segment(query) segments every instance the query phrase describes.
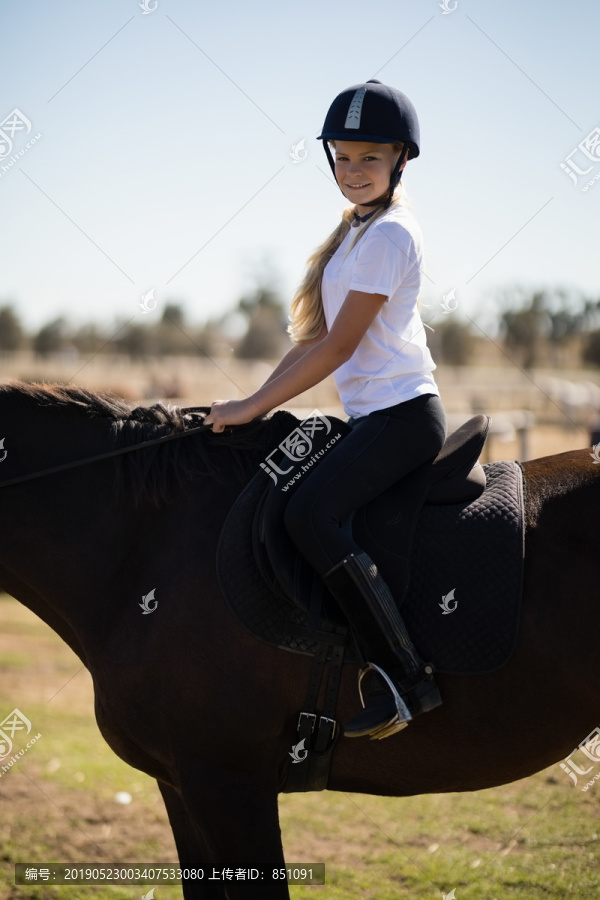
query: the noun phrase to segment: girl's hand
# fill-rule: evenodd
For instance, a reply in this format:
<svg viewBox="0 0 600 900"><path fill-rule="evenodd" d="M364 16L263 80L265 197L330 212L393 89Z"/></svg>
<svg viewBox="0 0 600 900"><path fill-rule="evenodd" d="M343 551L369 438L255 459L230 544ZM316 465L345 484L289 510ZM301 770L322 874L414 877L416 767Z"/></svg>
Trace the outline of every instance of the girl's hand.
<svg viewBox="0 0 600 900"><path fill-rule="evenodd" d="M247 399L238 401L234 400L226 401L217 400L212 403L209 415L204 420L204 424L212 424L212 429L214 433L222 433L227 425L239 425L247 423L261 413L256 406Z"/></svg>

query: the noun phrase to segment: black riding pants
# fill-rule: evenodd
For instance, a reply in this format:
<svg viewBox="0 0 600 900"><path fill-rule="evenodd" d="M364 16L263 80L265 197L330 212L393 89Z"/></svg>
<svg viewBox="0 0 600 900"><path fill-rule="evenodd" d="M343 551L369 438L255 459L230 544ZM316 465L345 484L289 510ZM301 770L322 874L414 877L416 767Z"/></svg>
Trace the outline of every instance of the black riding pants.
<svg viewBox="0 0 600 900"><path fill-rule="evenodd" d="M329 450L310 477L298 485L287 507L284 520L287 531L302 554L322 576L349 554L362 552L352 536L352 519L354 512L413 470L437 456L446 439L446 417L440 398L433 394L424 394L399 404L350 421L352 432Z"/></svg>

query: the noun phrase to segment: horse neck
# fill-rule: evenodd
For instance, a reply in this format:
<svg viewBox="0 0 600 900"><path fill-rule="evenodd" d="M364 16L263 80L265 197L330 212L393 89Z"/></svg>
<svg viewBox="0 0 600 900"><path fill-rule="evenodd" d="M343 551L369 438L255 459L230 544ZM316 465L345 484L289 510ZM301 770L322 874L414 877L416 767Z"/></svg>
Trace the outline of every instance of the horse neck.
<svg viewBox="0 0 600 900"><path fill-rule="evenodd" d="M0 550L0 589L6 590L48 623L82 657L81 627L95 620L95 627L100 628L111 612L111 594L98 601L98 610L82 609L98 578L98 570L119 564L120 552L115 547L115 518L118 514L114 496L114 462L106 461L2 488L1 480L33 473L115 448L109 419L87 419L75 410L13 404L3 413L6 457L0 473L0 528L3 538ZM121 513L121 519L126 528L127 513Z"/></svg>
<svg viewBox="0 0 600 900"><path fill-rule="evenodd" d="M113 570L124 565L125 546L121 554L115 547L120 529L115 529L116 508L110 501L110 479L93 473L90 466L89 474L80 469L76 478L67 474L55 477L55 485L38 486L36 491L21 489L19 493L19 507L12 518L17 527L2 550L2 563L14 574L17 587L0 581L0 585L47 622L73 647L72 634L76 634L79 648L84 644L84 635L90 627L100 632L110 618L114 604L113 596L108 590L99 595L97 590ZM125 530L129 525L124 516L122 526ZM19 590L19 583L26 586L26 590Z"/></svg>
<svg viewBox="0 0 600 900"><path fill-rule="evenodd" d="M207 477L175 488L169 501L159 508L148 502L137 508L127 484L120 499L116 492L116 469L121 463L119 458L78 467L0 490L0 530L6 537L0 548L0 589L5 589L50 625L84 661L91 659L133 613L141 621L142 612L138 607L144 595L157 585L157 573L165 586L180 566L182 538L193 534L203 581L212 577L214 569L214 542L227 513L242 488L237 484L219 485ZM40 411L34 423L28 418L10 435L9 457L18 468L0 473L4 477L13 477L115 449L108 419L88 419L55 409ZM165 597L163 587L156 596Z"/></svg>

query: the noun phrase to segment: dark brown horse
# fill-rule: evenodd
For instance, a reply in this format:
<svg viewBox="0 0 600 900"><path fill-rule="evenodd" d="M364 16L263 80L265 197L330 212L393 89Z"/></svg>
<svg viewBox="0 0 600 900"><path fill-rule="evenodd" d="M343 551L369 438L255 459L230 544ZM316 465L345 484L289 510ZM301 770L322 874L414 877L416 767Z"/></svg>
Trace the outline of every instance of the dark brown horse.
<svg viewBox="0 0 600 900"><path fill-rule="evenodd" d="M311 659L269 647L250 636L232 617L220 593L215 574L216 543L228 509L267 451L273 419L244 426L230 435L204 433L0 488L0 586L37 614L65 640L91 672L95 689L97 722L107 742L121 758L157 779L167 808L182 866L193 868L254 867L266 871L283 865L277 798L284 783L294 715L303 704ZM578 450L525 463L527 530L522 626L516 651L507 666L491 674L474 677L438 676L444 704L386 741L340 739L334 750L330 789L395 796L481 789L520 779L562 759L600 722L600 654L590 620L598 607L600 472L587 451ZM186 428L193 421L179 409L129 409L123 402L75 388L14 386L0 388L0 434L6 455L0 464L0 483ZM206 881L184 885L185 898L255 898L281 900L289 896L285 882ZM338 711L342 723L357 711L356 667L346 665ZM153 589L157 608L145 616L138 603Z"/></svg>

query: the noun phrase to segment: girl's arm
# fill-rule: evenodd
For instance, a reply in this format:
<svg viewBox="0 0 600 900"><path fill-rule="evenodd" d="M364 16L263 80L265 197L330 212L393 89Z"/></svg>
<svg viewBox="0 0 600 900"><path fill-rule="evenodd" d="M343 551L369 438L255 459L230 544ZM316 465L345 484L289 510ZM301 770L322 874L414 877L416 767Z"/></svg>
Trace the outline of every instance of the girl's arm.
<svg viewBox="0 0 600 900"><path fill-rule="evenodd" d="M327 334L327 327L324 325L319 335L312 340L296 344L288 351L264 383L265 385L271 382L303 357L313 346L321 341Z"/></svg>
<svg viewBox="0 0 600 900"><path fill-rule="evenodd" d="M386 299L386 295L350 290L330 330L326 336L283 369L279 366L268 381L245 401L215 401L204 424L213 424L213 431L222 432L226 425L242 424L283 404L322 381L350 358ZM291 349L282 362L286 361L295 348Z"/></svg>

